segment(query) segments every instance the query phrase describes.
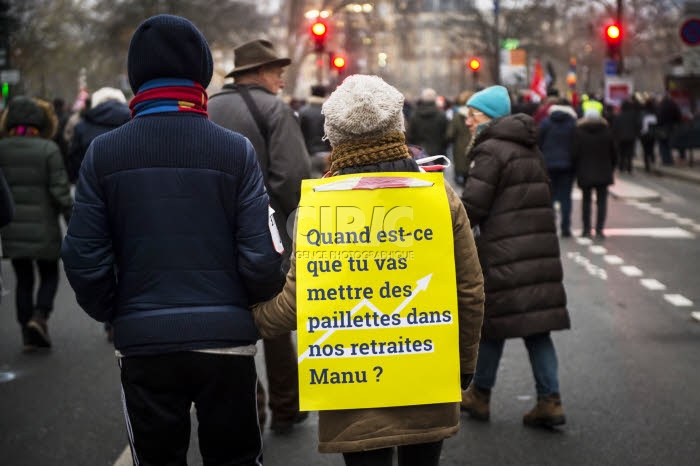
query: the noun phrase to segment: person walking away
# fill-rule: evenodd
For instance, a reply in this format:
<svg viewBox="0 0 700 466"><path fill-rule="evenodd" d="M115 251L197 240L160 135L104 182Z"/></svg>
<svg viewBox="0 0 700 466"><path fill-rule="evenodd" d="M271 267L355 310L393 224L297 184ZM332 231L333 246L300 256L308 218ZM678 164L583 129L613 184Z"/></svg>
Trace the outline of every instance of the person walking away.
<svg viewBox="0 0 700 466"><path fill-rule="evenodd" d="M241 133L251 141L256 152L274 214L284 248L283 271L287 272L292 248L288 220L298 205L301 193L301 181L310 177L310 160L299 124L291 108L276 96L284 86L283 75L285 67L291 64L291 59L279 57L269 40L255 40L239 46L234 51L234 70L226 76L234 78L234 84L226 84L221 91L213 96L209 106L210 119L225 128ZM269 392L269 405L272 416L270 427L275 433L284 434L290 432L294 424L302 421L309 415L298 411L298 389L297 354L290 332L273 339L264 339L263 343ZM264 391L260 385L263 408L259 412L264 425Z"/></svg>
<svg viewBox="0 0 700 466"><path fill-rule="evenodd" d="M680 109L676 102L671 99L670 95L665 94L657 107L658 112L657 117L658 123L655 131L655 135L658 142L660 157L663 165L668 166L673 165L673 159L671 145L671 141L673 134L676 129L682 122L682 117Z"/></svg>
<svg viewBox="0 0 700 466"><path fill-rule="evenodd" d="M311 87L311 95L308 100L307 104L300 108L299 112L299 122L306 146L307 150L311 157L312 163L312 167L317 175L321 176L326 173L328 166L328 159L331 149L330 143L324 137L324 131L323 127L325 118L321 111L327 92L326 87L322 85L315 85Z"/></svg>
<svg viewBox="0 0 700 466"><path fill-rule="evenodd" d="M632 160L634 156L636 140L639 136L641 128L640 120L635 109L633 102L626 100L622 103L620 112L614 120L612 124L612 130L613 136L616 141L620 158L619 168L620 172L625 172L632 173Z"/></svg>
<svg viewBox="0 0 700 466"><path fill-rule="evenodd" d="M94 92L91 98L91 106L76 125L73 132L73 138L70 146L67 169L70 182L74 184L77 180L82 161L91 142L98 136L114 129L129 121L131 113L126 103L126 98L121 90L109 87L103 87Z"/></svg>
<svg viewBox="0 0 700 466"><path fill-rule="evenodd" d="M52 344L47 323L52 312L59 279L58 261L62 236L59 220L60 215L68 222L70 218L73 204L60 150L52 139L57 129L57 120L51 104L23 96L18 96L11 99L3 114L0 127L7 136L0 140L0 166L6 178L16 205L15 217L2 231L4 257L11 259L16 278L16 294L15 299L17 318L21 328L24 351L32 351L38 348L50 348ZM35 295L35 268L39 270L39 285Z"/></svg>
<svg viewBox="0 0 700 466"><path fill-rule="evenodd" d="M648 174L651 170L651 166L655 164L655 152L654 154L655 138L654 132L658 122L654 102L650 97L645 103L642 112L642 118L639 138L643 149L645 170Z"/></svg>
<svg viewBox="0 0 700 466"><path fill-rule="evenodd" d="M557 355L549 332L571 328L562 278L563 272L547 173L543 157L537 146L537 128L533 118L523 114L510 115L510 102L507 90L501 86L492 86L473 95L466 104L469 110L467 122L475 133L470 154L473 163L465 184L462 197L471 225L479 228L476 244L484 276L486 298L484 319L475 374L471 385L463 393L461 406L472 418L486 421L490 416L490 399L505 341L514 338L523 338L529 355L537 394L537 405L523 417L523 424L530 426L556 426L566 423L559 390Z"/></svg>
<svg viewBox="0 0 700 466"><path fill-rule="evenodd" d="M391 466L395 447L398 451L398 466L438 466L443 439L455 434L460 426L458 402L411 406L319 411L319 451L323 453L342 453L347 466L369 465ZM376 76L354 75L347 78L330 96L323 106L325 117L325 131L332 146L330 176L375 172L419 172L418 166L412 158L405 141L402 113L403 97L400 92ZM445 183L452 218L459 311L461 378L464 388L469 384L475 362L480 328L483 316L483 279L468 219L457 195L449 184ZM296 259L292 253L292 263L283 291L274 298L253 307L256 323L263 335L273 335L296 328ZM348 191L348 202L352 203L352 191Z"/></svg>
<svg viewBox="0 0 700 466"><path fill-rule="evenodd" d="M455 181L458 185L462 185L468 171L467 158L467 148L471 139L471 133L466 124L466 113L467 115L466 101L473 95L473 91L464 91L458 96L454 113L452 118L448 123L446 135L447 141L453 143L453 156L455 171Z"/></svg>
<svg viewBox="0 0 700 466"><path fill-rule="evenodd" d="M539 126L538 137L538 145L543 155L551 185L553 202L559 202L560 208L560 233L562 237L571 237L571 213L572 205L571 198L574 176L572 160L572 153L573 141L576 129L577 114L565 99L550 107L550 113Z"/></svg>
<svg viewBox="0 0 700 466"><path fill-rule="evenodd" d="M98 136L114 129L129 121L132 113L126 103L126 98L121 90L109 87L104 87L97 90L91 97L91 104L75 127L69 153L67 157L67 170L70 182L74 185L77 181L81 164L91 142ZM108 342L113 342L113 328L109 322L105 322L104 327Z"/></svg>
<svg viewBox="0 0 700 466"><path fill-rule="evenodd" d="M439 109L436 104L437 96L435 90L429 88L422 90L421 97L414 110L408 124L406 138L408 143L414 145L421 147L430 155L445 155L447 143L446 139L447 119L444 112Z"/></svg>
<svg viewBox="0 0 700 466"><path fill-rule="evenodd" d="M577 182L582 191L582 220L583 228L581 237L591 237L591 195L594 190L596 194L597 214L595 231L598 238L604 238L604 229L607 213L608 186L614 183L613 173L618 159L614 139L607 123L595 109L589 109L578 123L574 141L573 158Z"/></svg>
<svg viewBox="0 0 700 466"><path fill-rule="evenodd" d="M123 406L134 465L185 465L190 437L190 408L193 403L197 412L199 445L204 464L261 465L262 446L256 406L256 373L254 357L258 335L249 305L273 296L283 283L280 254L274 250L268 210L268 199L252 145L241 136L208 121L206 88L213 74L213 61L206 39L191 22L178 16L156 15L142 22L133 34L127 54L127 73L134 96L130 103L133 120L94 139L85 156L76 188L76 205L61 252L65 270L80 306L95 320L112 322L121 375Z"/></svg>

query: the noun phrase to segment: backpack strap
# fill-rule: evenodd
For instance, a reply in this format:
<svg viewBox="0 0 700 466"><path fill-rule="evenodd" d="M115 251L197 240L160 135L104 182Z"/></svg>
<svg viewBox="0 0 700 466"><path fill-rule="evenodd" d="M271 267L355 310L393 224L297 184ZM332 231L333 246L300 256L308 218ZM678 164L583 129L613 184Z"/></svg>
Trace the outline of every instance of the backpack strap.
<svg viewBox="0 0 700 466"><path fill-rule="evenodd" d="M241 96L252 116L264 141L267 150L269 130L266 122L259 108L251 96L248 87L245 85L240 85L230 84L223 87L227 90L226 91L215 95L219 95L227 93L238 92Z"/></svg>

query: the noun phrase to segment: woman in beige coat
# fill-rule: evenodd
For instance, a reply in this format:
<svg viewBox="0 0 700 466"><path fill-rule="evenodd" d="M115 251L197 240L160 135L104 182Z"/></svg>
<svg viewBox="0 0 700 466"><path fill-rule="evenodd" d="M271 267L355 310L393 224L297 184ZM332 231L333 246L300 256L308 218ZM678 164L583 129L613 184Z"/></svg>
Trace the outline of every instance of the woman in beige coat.
<svg viewBox="0 0 700 466"><path fill-rule="evenodd" d="M393 447L398 447L399 465L438 466L442 440L453 435L459 430L459 402L410 406L319 411L319 451L323 453L343 453L346 465L392 465ZM418 172L419 168L410 156L403 133L402 94L378 77L355 75L346 79L329 98L323 107L326 134L333 148L331 155L331 176L366 172ZM453 228L458 305L460 368L463 388L467 387L474 371L484 307L483 277L467 215L461 201L451 187L445 183ZM296 328L296 260L293 252L284 290L274 298L254 308L255 320L263 337L270 337Z"/></svg>

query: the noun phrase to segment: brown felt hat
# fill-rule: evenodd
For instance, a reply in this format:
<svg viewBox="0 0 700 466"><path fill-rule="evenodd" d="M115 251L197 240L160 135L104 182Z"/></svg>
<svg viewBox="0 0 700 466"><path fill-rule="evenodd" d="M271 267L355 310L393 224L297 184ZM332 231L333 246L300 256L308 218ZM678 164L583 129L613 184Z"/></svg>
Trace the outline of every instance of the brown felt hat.
<svg viewBox="0 0 700 466"><path fill-rule="evenodd" d="M272 65L287 66L291 64L291 59L279 57L271 42L259 39L244 44L234 49L234 70L225 76L228 77L234 77L237 73L267 65Z"/></svg>

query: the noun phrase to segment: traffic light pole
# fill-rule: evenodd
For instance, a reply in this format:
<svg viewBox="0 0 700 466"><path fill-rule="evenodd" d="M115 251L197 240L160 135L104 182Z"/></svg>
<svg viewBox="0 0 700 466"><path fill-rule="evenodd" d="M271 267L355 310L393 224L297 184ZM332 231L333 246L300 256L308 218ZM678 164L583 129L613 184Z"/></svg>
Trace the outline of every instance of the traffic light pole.
<svg viewBox="0 0 700 466"><path fill-rule="evenodd" d="M624 74L623 58L622 47L622 41L624 38L624 36L621 36L618 53L619 54L618 65L618 73L620 76ZM623 28L622 24L623 10L623 0L617 0L617 18L616 16L618 27Z"/></svg>
<svg viewBox="0 0 700 466"><path fill-rule="evenodd" d="M324 61L325 63L324 57L324 53L323 51L319 51L316 55L317 74L316 78L318 86L323 84L323 75Z"/></svg>

